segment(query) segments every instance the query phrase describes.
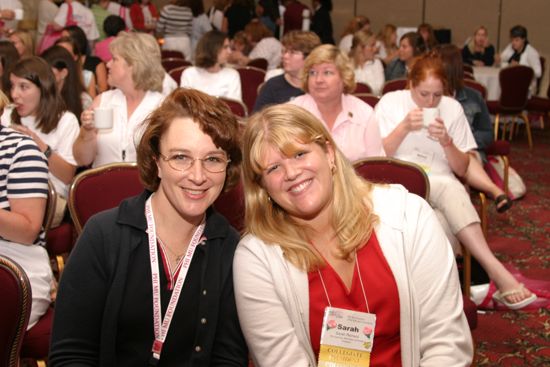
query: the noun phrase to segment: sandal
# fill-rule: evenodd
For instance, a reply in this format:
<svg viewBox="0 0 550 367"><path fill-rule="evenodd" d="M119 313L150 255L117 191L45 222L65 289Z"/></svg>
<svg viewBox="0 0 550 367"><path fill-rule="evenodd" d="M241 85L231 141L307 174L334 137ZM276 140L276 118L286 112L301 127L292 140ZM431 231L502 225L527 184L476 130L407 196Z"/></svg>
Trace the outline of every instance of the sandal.
<svg viewBox="0 0 550 367"><path fill-rule="evenodd" d="M524 284L520 283L519 287L515 289L509 291L503 292L497 291L493 294L492 298L496 301L504 305L508 308L512 310L518 310L527 306L536 300L537 296L533 293L528 297L520 301L515 303L511 303L506 300L506 297L517 294L522 293L524 289Z"/></svg>
<svg viewBox="0 0 550 367"><path fill-rule="evenodd" d="M506 211L512 207L512 200L506 195L505 194L501 194L495 198L495 203L496 209L498 213L502 213ZM505 202L504 203L504 204L501 203Z"/></svg>

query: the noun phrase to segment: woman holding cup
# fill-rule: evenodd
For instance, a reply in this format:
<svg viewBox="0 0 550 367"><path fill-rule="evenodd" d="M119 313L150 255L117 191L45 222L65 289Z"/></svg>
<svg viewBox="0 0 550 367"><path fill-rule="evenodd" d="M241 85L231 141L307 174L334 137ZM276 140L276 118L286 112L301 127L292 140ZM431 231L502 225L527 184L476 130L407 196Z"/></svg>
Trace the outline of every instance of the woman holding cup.
<svg viewBox="0 0 550 367"><path fill-rule="evenodd" d="M131 162L136 161L136 146L141 134L138 128L148 115L152 111L160 104L163 99L161 92L164 73L161 63L161 53L155 39L150 35L142 33L128 33L122 32L110 45L110 50L114 58L108 62L108 82L114 89L104 92L95 98L91 108L83 112L81 116L82 124L78 138L74 146L74 155L79 165L86 166L91 164L95 167L114 162Z"/></svg>
<svg viewBox="0 0 550 367"><path fill-rule="evenodd" d="M56 79L50 65L38 56L19 60L10 71L10 85L13 108L6 108L1 118L2 124L29 136L33 139L48 160L49 176L56 190L58 197L53 226L59 225L64 216L68 191L68 185L72 182L76 169L76 162L73 156L73 145L78 134L78 121L75 115L68 110L57 88Z"/></svg>
<svg viewBox="0 0 550 367"><path fill-rule="evenodd" d="M466 174L469 163L469 152L477 147L466 117L460 104L452 98L444 95L447 89L447 79L442 60L436 53L429 53L418 58L412 66L409 75L409 89L388 93L382 97L375 110L386 153L390 156L419 164L427 172L430 183L430 204L441 213L451 233L449 237L454 240L453 235L463 244L478 261L495 283L498 290L494 293L493 298L511 309L521 309L536 300L535 295L523 287L493 254L488 246L480 225L480 220L467 192L457 177L462 177ZM435 107L438 111L438 115L433 111Z"/></svg>

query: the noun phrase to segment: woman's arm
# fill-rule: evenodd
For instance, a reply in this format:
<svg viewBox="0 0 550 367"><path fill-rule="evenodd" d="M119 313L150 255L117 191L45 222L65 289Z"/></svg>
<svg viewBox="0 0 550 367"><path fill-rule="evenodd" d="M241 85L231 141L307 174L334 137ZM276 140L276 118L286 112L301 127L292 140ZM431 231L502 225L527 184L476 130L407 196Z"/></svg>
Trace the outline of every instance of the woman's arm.
<svg viewBox="0 0 550 367"><path fill-rule="evenodd" d="M387 156L394 156L397 150L410 131L420 130L423 126L423 116L421 108L417 108L412 110L405 116L404 120L399 123L383 140L383 144L384 150Z"/></svg>
<svg viewBox="0 0 550 367"><path fill-rule="evenodd" d="M93 98L95 98L97 96L96 83L96 79L94 74L92 74L90 80L90 81L87 87L87 93Z"/></svg>
<svg viewBox="0 0 550 367"><path fill-rule="evenodd" d="M233 270L235 296L241 327L249 348L255 367L304 367L309 366L307 353L299 339L289 315L274 281L274 275L271 271L272 267L269 260L256 247L253 251L249 244L243 245L242 240L234 257ZM266 246L262 244L252 244L252 246Z"/></svg>
<svg viewBox="0 0 550 367"><path fill-rule="evenodd" d="M463 177L469 165L469 158L468 154L463 152L457 148L448 132L442 119L438 117L435 121L431 123L428 129L429 136L438 141L444 151L445 155L453 173L460 177Z"/></svg>
<svg viewBox="0 0 550 367"><path fill-rule="evenodd" d="M9 202L10 210L0 209L0 236L9 241L27 245L32 245L37 238L41 229L46 206L46 198L26 198L16 199L8 198Z"/></svg>
<svg viewBox="0 0 550 367"><path fill-rule="evenodd" d="M99 106L102 97L100 93L94 100L90 108L82 112L81 119L81 125L79 134L73 145L73 154L76 161L79 166L87 166L93 163L97 154L97 130L94 124L93 109Z"/></svg>

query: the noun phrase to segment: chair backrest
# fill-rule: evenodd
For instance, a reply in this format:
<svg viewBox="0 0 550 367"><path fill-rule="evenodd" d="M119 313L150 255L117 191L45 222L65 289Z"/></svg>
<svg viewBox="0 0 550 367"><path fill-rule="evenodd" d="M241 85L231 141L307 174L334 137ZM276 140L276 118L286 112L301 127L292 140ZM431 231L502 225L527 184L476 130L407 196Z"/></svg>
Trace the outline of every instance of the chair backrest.
<svg viewBox="0 0 550 367"><path fill-rule="evenodd" d="M180 85L181 77L182 74L184 70L190 66L191 65L186 65L178 67L177 67L170 70L168 73L172 79L174 79L178 85L179 86Z"/></svg>
<svg viewBox="0 0 550 367"><path fill-rule="evenodd" d="M469 72L464 71L463 76L464 80L474 80L474 81L476 80L474 74Z"/></svg>
<svg viewBox="0 0 550 367"><path fill-rule="evenodd" d="M99 212L105 210L118 206L122 200L140 193L145 189L141 183L136 163L115 163L87 170L79 174L73 181L69 190L69 200L68 205L70 213L74 223L77 234L80 234L84 225L90 217Z"/></svg>
<svg viewBox="0 0 550 367"><path fill-rule="evenodd" d="M31 311L32 297L30 285L29 281L24 271L17 263L6 257L0 256L0 288L2 291L2 299L0 302L0 366L15 367L19 365L19 355L21 348L23 337L27 327Z"/></svg>
<svg viewBox="0 0 550 367"><path fill-rule="evenodd" d="M372 91L371 87L367 84L359 82L357 82L356 85L356 87L353 93L355 94L358 93L372 93Z"/></svg>
<svg viewBox="0 0 550 367"><path fill-rule="evenodd" d="M161 57L162 59L171 58L178 58L185 59L185 57L183 53L179 51L173 50L161 50Z"/></svg>
<svg viewBox="0 0 550 367"><path fill-rule="evenodd" d="M398 90L402 90L407 88L408 81L404 78L400 78L402 79L396 79L388 81L385 83L382 91L382 94L386 94L386 93Z"/></svg>
<svg viewBox="0 0 550 367"><path fill-rule="evenodd" d="M228 220L232 226L242 233L244 229L244 215L245 211L244 194L242 182L241 180L237 185L230 190L222 193L213 204L214 208Z"/></svg>
<svg viewBox="0 0 550 367"><path fill-rule="evenodd" d="M499 108L502 110L507 110L513 113L521 113L525 108L528 100L529 90L534 74L533 69L527 66L519 65L503 68L499 73L499 78L501 89L501 94L499 100Z"/></svg>
<svg viewBox="0 0 550 367"><path fill-rule="evenodd" d="M258 89L259 85L263 83L265 78L265 71L261 69L254 67L248 66L243 67L238 67L237 70L239 73L241 82L242 98L249 111L252 111L257 97Z"/></svg>
<svg viewBox="0 0 550 367"><path fill-rule="evenodd" d="M485 86L478 82L474 80L464 79L464 86L469 87L478 91L482 96L485 101L487 98L487 90Z"/></svg>
<svg viewBox="0 0 550 367"><path fill-rule="evenodd" d="M170 73L169 72L174 69L183 66L192 66L191 62L188 61L183 58L166 58L161 60L162 65L166 72Z"/></svg>
<svg viewBox="0 0 550 367"><path fill-rule="evenodd" d="M430 188L428 178L423 169L415 163L408 162L393 158L387 157L377 157L375 158L367 158L354 162L354 167L357 173L367 180L377 183L395 183L403 185L408 191L417 195L425 199L429 198L429 192Z"/></svg>
<svg viewBox="0 0 550 367"><path fill-rule="evenodd" d="M248 115L248 111L247 107L243 102L236 100L224 97L217 97L221 100L228 105L232 112L237 116L242 118L246 118Z"/></svg>
<svg viewBox="0 0 550 367"><path fill-rule="evenodd" d="M378 102L380 98L379 97L369 93L353 93L354 96L360 99L371 106L373 108L375 107Z"/></svg>
<svg viewBox="0 0 550 367"><path fill-rule="evenodd" d="M251 60L245 65L248 66L255 67L261 69L265 71L267 71L268 66L268 62L267 59L263 58L256 58Z"/></svg>

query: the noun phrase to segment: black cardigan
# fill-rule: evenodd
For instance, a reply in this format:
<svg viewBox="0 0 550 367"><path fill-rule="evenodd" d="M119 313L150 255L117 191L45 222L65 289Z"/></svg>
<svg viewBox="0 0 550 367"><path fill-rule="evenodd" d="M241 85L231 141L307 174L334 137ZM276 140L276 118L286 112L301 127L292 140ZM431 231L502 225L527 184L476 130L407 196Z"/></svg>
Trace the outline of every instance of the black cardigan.
<svg viewBox="0 0 550 367"><path fill-rule="evenodd" d="M118 314L123 297L130 255L140 246L148 246L144 211L145 201L151 193L145 192L140 195L123 201L119 207L98 214L88 221L63 273L56 302L49 361L49 366L114 366L116 362L116 345ZM247 366L247 348L239 325L234 297L232 273L232 260L239 238L238 234L221 215L209 208L207 215L205 232L208 269L215 271L201 271L201 289L206 290L197 302L200 314L207 315L209 327L197 328L196 344L202 347L199 351L195 351L185 365L192 366ZM149 264L144 264L144 271L150 272Z"/></svg>

